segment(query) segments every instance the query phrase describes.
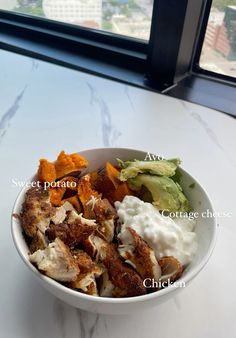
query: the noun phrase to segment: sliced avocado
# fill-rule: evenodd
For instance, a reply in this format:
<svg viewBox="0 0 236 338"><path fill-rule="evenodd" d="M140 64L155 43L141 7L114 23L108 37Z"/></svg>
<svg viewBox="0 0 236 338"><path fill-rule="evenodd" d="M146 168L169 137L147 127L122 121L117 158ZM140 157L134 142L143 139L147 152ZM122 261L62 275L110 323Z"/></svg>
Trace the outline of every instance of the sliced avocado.
<svg viewBox="0 0 236 338"><path fill-rule="evenodd" d="M127 181L129 186L132 190L142 192L142 188L143 186L150 191L153 200L152 203L160 210L165 210L171 212L178 212L176 211L188 212L190 211L190 207L189 203L187 199L183 193L181 187L177 184L170 178L165 176L160 176L144 174L138 174L135 178L131 178Z"/></svg>
<svg viewBox="0 0 236 338"><path fill-rule="evenodd" d="M134 161L130 161L122 162L124 161L118 159L119 166L122 168L119 178L121 181L125 181L131 178L137 177L136 176L140 173L148 173L154 175L165 176L170 177L175 175L175 172L177 168L180 163L179 159L164 160L152 161L140 161L136 160Z"/></svg>

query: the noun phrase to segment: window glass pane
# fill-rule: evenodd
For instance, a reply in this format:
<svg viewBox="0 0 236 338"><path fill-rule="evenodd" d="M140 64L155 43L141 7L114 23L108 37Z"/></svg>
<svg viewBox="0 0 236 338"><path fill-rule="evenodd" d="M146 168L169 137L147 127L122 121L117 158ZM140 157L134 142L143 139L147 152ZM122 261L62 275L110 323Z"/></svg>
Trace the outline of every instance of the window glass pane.
<svg viewBox="0 0 236 338"><path fill-rule="evenodd" d="M200 60L200 64L201 68L222 74L231 76L236 77L236 0L213 0L211 11L209 19L202 52Z"/></svg>
<svg viewBox="0 0 236 338"><path fill-rule="evenodd" d="M151 19L154 0L0 0L0 9L9 10L37 16L45 17L52 20L60 21L76 25L108 31L123 35L129 36L141 39L148 40L150 35Z"/></svg>

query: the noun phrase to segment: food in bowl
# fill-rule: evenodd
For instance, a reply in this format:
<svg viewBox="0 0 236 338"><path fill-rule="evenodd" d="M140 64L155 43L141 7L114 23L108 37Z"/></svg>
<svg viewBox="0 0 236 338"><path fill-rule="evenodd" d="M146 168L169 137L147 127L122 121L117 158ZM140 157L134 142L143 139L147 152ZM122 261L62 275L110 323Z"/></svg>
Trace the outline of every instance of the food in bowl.
<svg viewBox="0 0 236 338"><path fill-rule="evenodd" d="M29 260L40 272L74 290L88 295L117 298L139 296L154 292L178 280L186 267L190 264L197 250L197 237L194 231L195 221L185 217L170 218L170 212L187 215L191 210L190 204L179 183L178 167L181 162L177 159L152 161L143 161L132 159L128 161L117 160L115 165L107 161L98 170L90 171L87 159L78 154L67 155L63 150L54 163L44 160L40 160L37 176L31 187L26 193L19 218L29 247Z"/></svg>

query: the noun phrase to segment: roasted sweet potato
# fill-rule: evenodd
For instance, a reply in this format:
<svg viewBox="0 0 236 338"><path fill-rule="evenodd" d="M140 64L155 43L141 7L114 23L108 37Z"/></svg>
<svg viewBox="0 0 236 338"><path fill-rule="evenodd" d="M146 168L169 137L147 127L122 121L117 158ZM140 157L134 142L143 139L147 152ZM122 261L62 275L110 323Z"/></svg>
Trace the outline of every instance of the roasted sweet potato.
<svg viewBox="0 0 236 338"><path fill-rule="evenodd" d="M90 175L84 175L80 180L78 186L78 195L83 207L84 213L84 217L86 218L90 218L90 209L87 203L91 199L92 195L94 198L99 197L99 193L97 191L93 190L90 179Z"/></svg>
<svg viewBox="0 0 236 338"><path fill-rule="evenodd" d="M76 171L80 171L82 169L87 167L88 165L88 161L83 157L76 153L71 154L67 154L66 155L64 151L61 151L57 158L56 162L55 163L56 174L57 178L59 178Z"/></svg>
<svg viewBox="0 0 236 338"><path fill-rule="evenodd" d="M38 174L38 180L43 183L45 182L49 182L50 183L54 181L55 181L56 177L56 170L54 164L50 162L45 159L40 159L40 164L39 166L37 176Z"/></svg>
<svg viewBox="0 0 236 338"><path fill-rule="evenodd" d="M66 189L73 190L73 191L77 191L78 183L78 179L75 177L71 176L67 176L61 179L61 180L57 182L61 187L66 187Z"/></svg>
<svg viewBox="0 0 236 338"><path fill-rule="evenodd" d="M126 182L121 182L118 177L119 177L119 170L113 166L110 162L107 162L105 167L101 169L98 173L97 179L94 183L95 186L98 191L102 193L105 198L109 199L109 201L113 203L116 201L122 201L125 196L128 195L132 195L132 193L128 186Z"/></svg>
<svg viewBox="0 0 236 338"><path fill-rule="evenodd" d="M112 190L108 193L106 197L108 198L111 203L114 203L116 201L122 201L125 196L128 195L133 195L133 193L129 188L127 183L125 182L121 182L116 189Z"/></svg>
<svg viewBox="0 0 236 338"><path fill-rule="evenodd" d="M107 162L104 168L102 168L98 171L98 175L96 180L95 185L98 191L105 194L117 188L120 182L118 178L119 172L110 162Z"/></svg>
<svg viewBox="0 0 236 338"><path fill-rule="evenodd" d="M69 199L77 194L78 180L77 178L69 176L67 176L60 180L55 183L56 187L53 186L49 188L50 198L50 202L51 202L53 206L60 206L62 205L64 201L68 200L73 205L80 210L78 200L76 201L77 197L76 199L69 200Z"/></svg>
<svg viewBox="0 0 236 338"><path fill-rule="evenodd" d="M91 172L88 174L90 178L91 187L95 190L96 190L96 187L95 187L98 177L98 171L94 171L92 172Z"/></svg>
<svg viewBox="0 0 236 338"><path fill-rule="evenodd" d="M67 201L71 203L78 213L81 213L82 212L82 208L79 201L77 196L75 195L76 196L72 196L68 198L64 199L61 201L61 205L65 202Z"/></svg>
<svg viewBox="0 0 236 338"><path fill-rule="evenodd" d="M49 188L50 201L53 206L61 206L63 197L64 193L65 195L66 188Z"/></svg>

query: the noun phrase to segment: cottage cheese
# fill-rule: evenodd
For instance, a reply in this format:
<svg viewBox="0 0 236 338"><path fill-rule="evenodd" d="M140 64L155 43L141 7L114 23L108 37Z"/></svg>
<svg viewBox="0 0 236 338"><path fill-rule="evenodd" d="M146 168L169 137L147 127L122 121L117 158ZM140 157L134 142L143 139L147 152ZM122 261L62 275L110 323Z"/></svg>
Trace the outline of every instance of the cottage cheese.
<svg viewBox="0 0 236 338"><path fill-rule="evenodd" d="M179 260L183 266L185 266L190 263L197 250L197 237L194 231L195 224L195 220L184 218L179 218L173 219L169 217L162 215L155 206L150 203L145 202L134 196L126 196L122 202L115 202L115 206L122 226L119 235L120 240L125 242L127 234L126 228L129 227L133 228L148 244L154 251L157 259L158 259L164 256L173 256Z"/></svg>

